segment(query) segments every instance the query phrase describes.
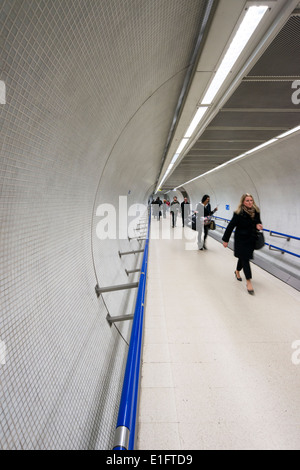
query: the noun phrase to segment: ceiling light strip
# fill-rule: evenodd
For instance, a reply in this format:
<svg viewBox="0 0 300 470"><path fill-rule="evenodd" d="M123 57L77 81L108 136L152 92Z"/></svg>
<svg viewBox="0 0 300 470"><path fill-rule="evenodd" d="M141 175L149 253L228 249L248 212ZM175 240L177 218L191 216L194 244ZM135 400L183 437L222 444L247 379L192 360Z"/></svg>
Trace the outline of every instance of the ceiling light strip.
<svg viewBox="0 0 300 470"><path fill-rule="evenodd" d="M188 141L203 118L209 106L220 89L235 63L259 24L268 8L265 4L258 6L250 6L247 10L241 23L233 39L230 44L226 53L202 101L183 138L174 156L178 154L174 162L178 159L179 155L185 147ZM165 180L171 169L170 164L167 170L159 185L157 186L156 191L160 188L162 184ZM174 158L173 156L172 163Z"/></svg>
<svg viewBox="0 0 300 470"><path fill-rule="evenodd" d="M227 77L238 58L253 34L268 8L268 6L251 6L247 11L230 45L208 89L201 103L204 105L210 105Z"/></svg>
<svg viewBox="0 0 300 470"><path fill-rule="evenodd" d="M204 173L178 186L177 187L176 189L188 184L194 181L199 178L207 175L208 174L221 169L223 167L234 162L235 161L245 157L250 154L254 153L258 150L279 141L280 139L290 135L298 131L300 131L300 125L299 125L294 128L284 133L279 135L260 145L236 157Z"/></svg>

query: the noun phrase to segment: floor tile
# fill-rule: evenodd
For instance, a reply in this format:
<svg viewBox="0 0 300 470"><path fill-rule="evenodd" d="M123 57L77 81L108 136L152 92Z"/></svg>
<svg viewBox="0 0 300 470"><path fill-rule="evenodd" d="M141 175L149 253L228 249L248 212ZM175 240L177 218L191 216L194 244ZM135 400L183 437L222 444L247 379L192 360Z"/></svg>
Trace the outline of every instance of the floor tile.
<svg viewBox="0 0 300 470"><path fill-rule="evenodd" d="M172 232L168 226L169 220L165 219L154 227L155 236L150 240L149 269L145 307L145 316L137 448L141 449L214 450L259 450L300 449L300 293L255 265L252 265L255 296L250 296L246 290L245 281L237 282L233 273L236 261L231 250L225 250L221 244L209 237L207 241L208 251L198 251L196 241L181 238L182 228L177 226Z"/></svg>

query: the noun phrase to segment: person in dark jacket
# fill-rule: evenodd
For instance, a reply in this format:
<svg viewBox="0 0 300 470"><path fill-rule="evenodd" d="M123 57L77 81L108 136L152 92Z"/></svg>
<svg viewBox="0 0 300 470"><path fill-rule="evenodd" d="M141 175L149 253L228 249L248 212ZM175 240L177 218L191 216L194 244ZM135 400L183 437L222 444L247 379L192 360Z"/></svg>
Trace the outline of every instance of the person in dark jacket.
<svg viewBox="0 0 300 470"><path fill-rule="evenodd" d="M235 227L234 240L234 256L238 258L235 274L237 281L243 281L240 275L240 271L243 269L246 278L248 294L254 295L254 292L251 280L252 276L250 264L250 260L253 256L256 234L256 230L262 230L263 228L260 216L260 211L251 195L247 193L242 196L239 205L227 227L222 238L224 247L226 248L232 232Z"/></svg>
<svg viewBox="0 0 300 470"><path fill-rule="evenodd" d="M153 204L153 214L154 218L158 217L157 218L159 221L161 216L162 215L161 210L162 201L161 200L158 196L155 201L151 204Z"/></svg>
<svg viewBox="0 0 300 470"><path fill-rule="evenodd" d="M215 206L214 210L211 210L210 200L210 196L208 195L204 195L202 198L202 203L204 206L204 218L209 217L210 217L219 209L216 207ZM207 236L208 236L209 224L206 225L204 222L204 237L203 248L206 249L206 245L205 244Z"/></svg>

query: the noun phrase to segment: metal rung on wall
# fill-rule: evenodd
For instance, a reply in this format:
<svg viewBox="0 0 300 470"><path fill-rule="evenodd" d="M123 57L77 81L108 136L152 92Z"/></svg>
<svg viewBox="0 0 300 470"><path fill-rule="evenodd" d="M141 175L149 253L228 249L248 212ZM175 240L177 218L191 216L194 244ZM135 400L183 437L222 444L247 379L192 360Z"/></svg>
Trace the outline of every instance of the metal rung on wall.
<svg viewBox="0 0 300 470"><path fill-rule="evenodd" d="M128 315L116 316L112 316L108 313L106 317L106 319L110 325L113 323L121 321L132 320L134 316L133 314Z"/></svg>
<svg viewBox="0 0 300 470"><path fill-rule="evenodd" d="M118 250L119 256L120 257L124 255L139 253L144 252L144 249L139 249L141 250L134 250L127 252L122 252L122 253L119 251Z"/></svg>
<svg viewBox="0 0 300 470"><path fill-rule="evenodd" d="M128 239L129 241L134 240L139 240L137 241L144 240L147 238L142 238L140 237L147 235L145 234L141 234L136 237L128 237Z"/></svg>
<svg viewBox="0 0 300 470"><path fill-rule="evenodd" d="M269 245L269 250L274 251L278 251L282 253L283 255L285 252L286 251L279 248L275 247L271 245Z"/></svg>
<svg viewBox="0 0 300 470"><path fill-rule="evenodd" d="M110 292L117 291L121 290L134 288L138 287L139 283L140 282L132 282L134 283L129 283L125 284L112 286L103 287L99 288L98 283L95 288L96 293L98 297L103 293L106 292Z"/></svg>
<svg viewBox="0 0 300 470"><path fill-rule="evenodd" d="M280 238L284 238L288 241L290 241L290 237L287 235L274 232L270 231L270 236Z"/></svg>
<svg viewBox="0 0 300 470"><path fill-rule="evenodd" d="M132 273L139 272L142 270L139 268L130 270L125 269L125 271L127 275L127 276Z"/></svg>

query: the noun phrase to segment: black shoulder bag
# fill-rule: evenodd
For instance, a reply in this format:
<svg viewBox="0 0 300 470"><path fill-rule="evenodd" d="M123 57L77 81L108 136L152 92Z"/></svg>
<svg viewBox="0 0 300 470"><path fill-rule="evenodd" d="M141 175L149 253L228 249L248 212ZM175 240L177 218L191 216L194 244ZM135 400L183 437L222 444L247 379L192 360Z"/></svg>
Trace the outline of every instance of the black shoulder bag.
<svg viewBox="0 0 300 470"><path fill-rule="evenodd" d="M265 241L263 231L258 231L257 229L256 234L256 236L254 249L257 250L261 249L265 244Z"/></svg>

